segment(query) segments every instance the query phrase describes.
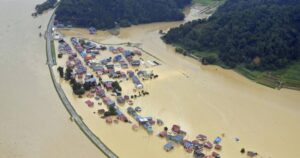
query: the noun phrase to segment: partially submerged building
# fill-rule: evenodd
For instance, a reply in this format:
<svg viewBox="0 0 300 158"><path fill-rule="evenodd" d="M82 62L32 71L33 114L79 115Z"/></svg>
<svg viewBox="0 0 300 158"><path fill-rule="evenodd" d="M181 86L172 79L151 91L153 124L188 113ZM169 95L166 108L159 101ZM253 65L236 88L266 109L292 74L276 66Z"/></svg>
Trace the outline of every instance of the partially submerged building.
<svg viewBox="0 0 300 158"><path fill-rule="evenodd" d="M102 98L103 102L109 107L115 107L115 102L108 97L106 96Z"/></svg>
<svg viewBox="0 0 300 158"><path fill-rule="evenodd" d="M133 75L132 78L133 83L134 83L136 88L138 89L142 89L143 88L143 84L141 82L138 78L137 76Z"/></svg>

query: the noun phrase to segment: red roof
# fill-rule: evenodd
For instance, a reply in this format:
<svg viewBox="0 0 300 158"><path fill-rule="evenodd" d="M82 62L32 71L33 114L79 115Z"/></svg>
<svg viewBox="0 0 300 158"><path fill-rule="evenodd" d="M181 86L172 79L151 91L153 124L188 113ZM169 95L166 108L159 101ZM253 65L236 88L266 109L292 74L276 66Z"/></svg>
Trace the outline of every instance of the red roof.
<svg viewBox="0 0 300 158"><path fill-rule="evenodd" d="M172 127L172 131L178 133L180 132L180 126L178 125L173 125Z"/></svg>
<svg viewBox="0 0 300 158"><path fill-rule="evenodd" d="M89 100L88 100L84 102L90 107L93 107L94 104L95 103Z"/></svg>

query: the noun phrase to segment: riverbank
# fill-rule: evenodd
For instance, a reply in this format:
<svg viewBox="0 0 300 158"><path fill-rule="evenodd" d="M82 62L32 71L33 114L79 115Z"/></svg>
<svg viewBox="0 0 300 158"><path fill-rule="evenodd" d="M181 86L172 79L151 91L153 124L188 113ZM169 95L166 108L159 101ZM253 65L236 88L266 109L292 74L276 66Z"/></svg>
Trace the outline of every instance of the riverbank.
<svg viewBox="0 0 300 158"><path fill-rule="evenodd" d="M157 81L150 84L146 84L151 95L135 102L143 108L142 114L147 115L153 115L163 119L166 125L170 126L174 123L179 123L183 129L189 132L189 138L193 138L200 132L206 134L211 138L219 135L224 132L226 135L223 145L222 156L226 158L237 157L244 157L239 152L242 147L248 149L257 151L262 157L283 157L287 155L294 157L300 156L297 152L297 135L300 131L299 121L300 108L296 105L299 101L300 96L299 92L285 89L278 91L254 83L232 71L222 69L216 66L202 66L199 62L175 53L175 48L164 44L160 39L159 30L166 30L181 24L180 23L160 23L144 25L140 25L121 29L119 36L113 36L106 32L102 32L98 31L96 35L90 35L88 31L84 29L78 29L60 30L67 37L83 37L95 41L108 44L132 42L133 43L142 43L141 48L153 54L165 63L156 70L160 75ZM87 108L82 101L80 101L73 96L72 89L66 84L66 93L71 100L72 104L84 120L88 127L105 142L107 146L111 148L122 157L191 157L191 155L187 154L180 148L167 153L161 147L167 142L154 136L150 136L145 132L134 132L126 124L108 125L94 113L96 109ZM282 140L280 144L274 143L279 137ZM240 138L239 142L234 141L236 137Z"/></svg>
<svg viewBox="0 0 300 158"><path fill-rule="evenodd" d="M260 71L247 69L246 67L241 65L236 67L236 68L231 69L226 66L223 62L218 59L218 53L217 51L203 52L196 52L190 51L193 53L186 53L185 49L178 45L174 45L175 48L176 46L176 52L181 54L185 56L189 56L205 65L216 65L221 67L225 69L233 70L256 83L275 89L281 89L283 88L295 90L300 90L300 71L299 66L300 68L300 63L299 61L295 61L285 68L277 70L269 71ZM204 63L202 59L207 59L207 57L213 57L214 59L213 63Z"/></svg>

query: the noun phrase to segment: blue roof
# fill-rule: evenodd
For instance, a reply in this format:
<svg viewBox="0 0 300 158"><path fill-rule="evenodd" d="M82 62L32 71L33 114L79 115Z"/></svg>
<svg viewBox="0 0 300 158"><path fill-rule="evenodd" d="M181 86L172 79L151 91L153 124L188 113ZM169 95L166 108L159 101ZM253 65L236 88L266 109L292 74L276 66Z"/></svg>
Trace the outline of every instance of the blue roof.
<svg viewBox="0 0 300 158"><path fill-rule="evenodd" d="M118 55L114 57L114 61L120 61L122 58L122 56L120 55Z"/></svg>
<svg viewBox="0 0 300 158"><path fill-rule="evenodd" d="M136 84L137 85L142 84L138 78L136 78L138 77L134 75L133 77L132 75L132 79L135 85Z"/></svg>
<svg viewBox="0 0 300 158"><path fill-rule="evenodd" d="M85 50L80 53L82 57L86 57L87 54Z"/></svg>
<svg viewBox="0 0 300 158"><path fill-rule="evenodd" d="M169 139L176 142L177 143L178 143L182 142L184 137L181 135L177 135L175 136L169 136Z"/></svg>
<svg viewBox="0 0 300 158"><path fill-rule="evenodd" d="M219 137L218 137L216 138L215 138L214 142L217 144L221 142L223 140Z"/></svg>
<svg viewBox="0 0 300 158"><path fill-rule="evenodd" d="M173 144L169 142L170 143L165 144L164 147L165 150L170 150L174 148L174 145Z"/></svg>

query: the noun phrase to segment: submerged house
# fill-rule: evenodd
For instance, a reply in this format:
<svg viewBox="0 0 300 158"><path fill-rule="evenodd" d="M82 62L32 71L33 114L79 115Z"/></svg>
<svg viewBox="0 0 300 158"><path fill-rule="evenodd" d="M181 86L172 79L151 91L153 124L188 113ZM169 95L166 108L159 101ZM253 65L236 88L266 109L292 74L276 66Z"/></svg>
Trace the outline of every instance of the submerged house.
<svg viewBox="0 0 300 158"><path fill-rule="evenodd" d="M133 117L134 117L135 120L146 129L149 134L152 134L153 132L152 126L151 124L152 118L150 117L143 117L139 116L135 110L131 107L128 107L127 109L127 113Z"/></svg>
<svg viewBox="0 0 300 158"><path fill-rule="evenodd" d="M123 69L127 69L128 68L128 64L124 61L120 61L121 67Z"/></svg>
<svg viewBox="0 0 300 158"><path fill-rule="evenodd" d="M98 72L104 72L104 67L101 65L95 65L93 66L92 67L93 71Z"/></svg>
<svg viewBox="0 0 300 158"><path fill-rule="evenodd" d="M86 103L88 107L93 107L94 106L94 102L90 101L92 100L88 100L84 102Z"/></svg>
<svg viewBox="0 0 300 158"><path fill-rule="evenodd" d="M141 63L140 60L135 60L131 62L131 65L134 66L140 66Z"/></svg>
<svg viewBox="0 0 300 158"><path fill-rule="evenodd" d="M193 154L194 157L197 158L204 158L205 156L205 154L200 150L195 150Z"/></svg>
<svg viewBox="0 0 300 158"><path fill-rule="evenodd" d="M97 31L95 27L91 27L88 29L90 34L95 34Z"/></svg>
<svg viewBox="0 0 300 158"><path fill-rule="evenodd" d="M113 62L120 62L122 59L122 55L117 55L113 58Z"/></svg>
<svg viewBox="0 0 300 158"><path fill-rule="evenodd" d="M132 78L134 76L134 72L132 70L128 70L127 72L128 76Z"/></svg>
<svg viewBox="0 0 300 158"><path fill-rule="evenodd" d="M114 70L114 65L112 64L108 64L110 65L106 65L107 70L108 69L110 69Z"/></svg>
<svg viewBox="0 0 300 158"><path fill-rule="evenodd" d="M136 74L140 77L144 77L142 78L148 79L152 77L153 75L154 77L153 71L148 71L150 72L147 71L141 70Z"/></svg>
<svg viewBox="0 0 300 158"><path fill-rule="evenodd" d="M86 84L88 82L95 84L97 83L97 78L95 77L90 78L85 80Z"/></svg>
<svg viewBox="0 0 300 158"><path fill-rule="evenodd" d="M142 54L141 51L137 50L134 50L133 53L139 56L143 55Z"/></svg>
<svg viewBox="0 0 300 158"><path fill-rule="evenodd" d="M115 102L113 101L108 97L103 97L102 99L105 104L109 107L114 107L115 106Z"/></svg>
<svg viewBox="0 0 300 158"><path fill-rule="evenodd" d="M172 131L178 134L180 131L180 126L178 125L173 125L172 127Z"/></svg>
<svg viewBox="0 0 300 158"><path fill-rule="evenodd" d="M167 151L167 152L172 150L173 148L174 150L174 145L170 142L164 145L164 150Z"/></svg>
<svg viewBox="0 0 300 158"><path fill-rule="evenodd" d="M147 117L136 116L135 119L146 129L149 134L152 134L153 132L152 126L150 122L151 122L152 118L151 120Z"/></svg>
<svg viewBox="0 0 300 158"><path fill-rule="evenodd" d="M108 90L112 90L113 89L112 85L112 81L108 81L104 82L104 87Z"/></svg>
<svg viewBox="0 0 300 158"><path fill-rule="evenodd" d="M138 78L137 76L133 75L132 78L133 83L134 83L136 88L138 89L142 89L143 88L143 84L141 82Z"/></svg>
<svg viewBox="0 0 300 158"><path fill-rule="evenodd" d="M174 135L176 136L169 135L168 134L167 139L175 142L179 144L183 142L184 136L180 135Z"/></svg>
<svg viewBox="0 0 300 158"><path fill-rule="evenodd" d="M87 49L92 49L96 47L96 44L93 43L89 41L87 42L82 46Z"/></svg>
<svg viewBox="0 0 300 158"><path fill-rule="evenodd" d="M104 89L103 89L99 86L97 86L96 89L96 95L101 97L105 97L105 93Z"/></svg>
<svg viewBox="0 0 300 158"><path fill-rule="evenodd" d="M121 96L118 96L117 98L117 102L120 104L124 104L125 102L125 98Z"/></svg>
<svg viewBox="0 0 300 158"><path fill-rule="evenodd" d="M187 140L184 140L183 142L183 146L187 152L192 152L194 148L194 146L192 142Z"/></svg>
<svg viewBox="0 0 300 158"><path fill-rule="evenodd" d="M124 48L120 47L118 47L117 50L121 53L123 53L125 51Z"/></svg>
<svg viewBox="0 0 300 158"><path fill-rule="evenodd" d="M87 68L82 65L77 65L75 70L76 74L80 75L81 74L85 74L87 72Z"/></svg>

